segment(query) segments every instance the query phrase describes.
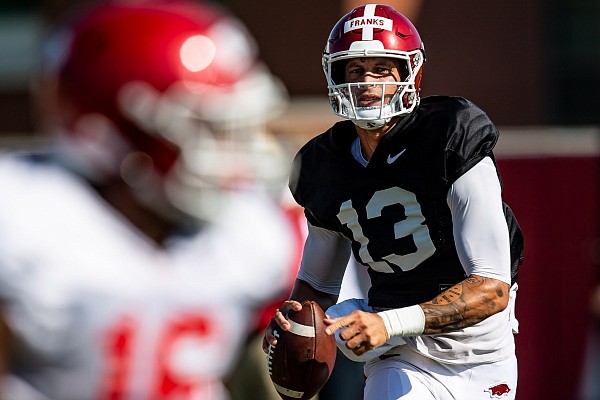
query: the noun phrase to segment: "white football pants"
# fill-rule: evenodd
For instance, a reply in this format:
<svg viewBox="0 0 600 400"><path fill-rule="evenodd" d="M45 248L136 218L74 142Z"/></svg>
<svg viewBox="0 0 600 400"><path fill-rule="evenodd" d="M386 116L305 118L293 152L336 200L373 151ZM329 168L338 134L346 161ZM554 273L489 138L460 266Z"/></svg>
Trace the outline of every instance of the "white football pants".
<svg viewBox="0 0 600 400"><path fill-rule="evenodd" d="M399 354L386 358L377 358L370 361L365 365L366 384L364 400L467 400L492 399L515 400L517 385L517 361L515 356L499 362L482 364L443 364L422 355L406 345L396 348L393 352Z"/></svg>

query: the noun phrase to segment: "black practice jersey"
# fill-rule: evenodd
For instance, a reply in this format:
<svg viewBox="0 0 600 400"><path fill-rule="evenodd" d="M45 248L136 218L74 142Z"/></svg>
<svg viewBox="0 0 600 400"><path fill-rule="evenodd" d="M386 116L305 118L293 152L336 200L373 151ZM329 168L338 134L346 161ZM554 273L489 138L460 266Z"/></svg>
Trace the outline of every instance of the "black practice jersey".
<svg viewBox="0 0 600 400"><path fill-rule="evenodd" d="M423 98L419 107L382 138L366 167L362 166L353 158L351 147L357 136L354 124L350 121L337 122L332 128L309 141L296 155L290 180L290 188L295 199L304 208L307 219L313 225L341 233L351 241L353 254L358 261L369 268L372 286L369 292L369 304L375 307L397 308L428 301L444 290L464 279L465 275L455 248L451 213L446 200L449 188L458 178L485 157L493 157L493 149L498 139L498 131L484 112L466 99L455 97L433 96ZM514 284L523 256L523 236L511 209L505 204L504 209L511 242L512 279Z"/></svg>

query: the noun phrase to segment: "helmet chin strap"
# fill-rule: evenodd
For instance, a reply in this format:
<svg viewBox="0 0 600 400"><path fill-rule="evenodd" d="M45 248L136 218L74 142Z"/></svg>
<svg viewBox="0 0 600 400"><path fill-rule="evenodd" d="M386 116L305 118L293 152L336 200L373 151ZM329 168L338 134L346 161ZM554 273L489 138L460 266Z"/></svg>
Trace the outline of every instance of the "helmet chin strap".
<svg viewBox="0 0 600 400"><path fill-rule="evenodd" d="M392 108L389 104L382 107L379 106L375 107L355 107L354 118L350 117L354 124L363 129L370 130L374 130L379 129L390 121L392 117L381 118L382 115L388 115L392 112Z"/></svg>
<svg viewBox="0 0 600 400"><path fill-rule="evenodd" d="M366 120L362 120L352 119L353 123L360 128L367 130L374 130L382 128L385 125L392 119L390 117L386 119Z"/></svg>

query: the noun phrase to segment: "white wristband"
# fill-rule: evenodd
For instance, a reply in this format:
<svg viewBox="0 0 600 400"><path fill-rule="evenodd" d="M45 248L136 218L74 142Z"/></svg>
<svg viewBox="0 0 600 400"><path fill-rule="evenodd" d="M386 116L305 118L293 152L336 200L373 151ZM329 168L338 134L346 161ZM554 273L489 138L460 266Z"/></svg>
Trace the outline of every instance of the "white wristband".
<svg viewBox="0 0 600 400"><path fill-rule="evenodd" d="M413 306L383 311L376 313L382 317L382 318L390 338L398 336L417 336L423 333L425 326L425 316L422 308L418 305L413 305Z"/></svg>

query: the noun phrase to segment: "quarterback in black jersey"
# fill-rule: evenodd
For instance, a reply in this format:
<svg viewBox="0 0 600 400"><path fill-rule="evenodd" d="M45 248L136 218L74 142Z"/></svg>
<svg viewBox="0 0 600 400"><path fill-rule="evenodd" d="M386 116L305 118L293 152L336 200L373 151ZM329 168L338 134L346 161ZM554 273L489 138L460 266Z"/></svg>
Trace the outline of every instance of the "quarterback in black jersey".
<svg viewBox="0 0 600 400"><path fill-rule="evenodd" d="M266 332L264 346L277 344L271 329L278 324L283 330L290 327L284 316L290 310L298 310L305 299L316 300L327 312L328 334L335 334L340 349L351 359L365 362L365 399L472 399L496 397L515 399L517 381L517 366L513 335L519 327L514 315L518 269L523 259L523 236L513 213L502 199L502 184L495 165L493 150L500 134L484 112L465 98L444 96L418 97L425 54L420 36L410 21L389 6L370 4L353 9L334 26L324 51L323 66L328 83L330 103L335 114L346 118L304 145L295 158L289 185L294 198L305 210L309 231L295 287ZM372 282L367 299L353 299L335 305L347 261L351 254L367 268Z"/></svg>
<svg viewBox="0 0 600 400"><path fill-rule="evenodd" d="M352 143L358 138L355 127L351 121L340 122L305 145L296 157L291 186L295 198L306 210L306 216L311 225L340 233L352 241L352 250L357 260L369 268L372 285L369 295L369 304L376 307L391 308L404 307L430 300L447 288L465 279L465 271L460 262L454 242L452 216L446 200L450 187L461 175L486 157L493 157L492 150L498 138L497 130L484 113L465 99L436 96L425 98L416 110L398 123L381 138L367 165L363 166L354 159L351 152ZM512 228L513 259L511 280L514 284L520 260L521 242L517 225L511 210L504 204L507 222Z"/></svg>

